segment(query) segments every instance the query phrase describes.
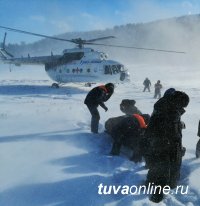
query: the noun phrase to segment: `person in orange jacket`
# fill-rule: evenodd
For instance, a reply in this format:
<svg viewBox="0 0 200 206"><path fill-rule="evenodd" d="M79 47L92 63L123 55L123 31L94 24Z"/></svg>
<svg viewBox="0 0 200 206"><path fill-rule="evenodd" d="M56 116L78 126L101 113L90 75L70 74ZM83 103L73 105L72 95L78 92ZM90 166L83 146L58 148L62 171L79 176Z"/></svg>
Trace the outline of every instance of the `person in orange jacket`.
<svg viewBox="0 0 200 206"><path fill-rule="evenodd" d="M111 97L114 91L114 85L113 83L109 83L104 85L103 85L93 88L87 95L84 102L87 106L92 116L91 121L91 132L94 133L98 133L98 128L100 117L99 113L97 108L98 108L99 104L106 112L108 109L104 103L105 102Z"/></svg>
<svg viewBox="0 0 200 206"><path fill-rule="evenodd" d="M141 161L143 153L142 149L144 134L146 128L149 120L150 119L150 115L146 114L132 114L134 115L130 115L126 116L120 121L115 125L110 133L114 141L113 144L110 154L113 155L118 155L120 154L120 150L122 145L126 146L131 149L132 149L133 153L131 159L132 161L136 162L136 163Z"/></svg>

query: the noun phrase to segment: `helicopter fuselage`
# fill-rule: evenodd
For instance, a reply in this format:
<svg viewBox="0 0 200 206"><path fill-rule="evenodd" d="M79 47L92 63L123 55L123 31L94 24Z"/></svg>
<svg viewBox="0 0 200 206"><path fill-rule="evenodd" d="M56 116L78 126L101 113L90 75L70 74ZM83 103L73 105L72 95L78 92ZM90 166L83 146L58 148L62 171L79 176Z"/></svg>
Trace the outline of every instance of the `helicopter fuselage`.
<svg viewBox="0 0 200 206"><path fill-rule="evenodd" d="M124 69L124 65L116 61L112 60L108 60L106 54L102 52L95 51L89 48L83 48L81 49L77 48L75 49L63 50L63 56L58 60L45 64L45 69L50 78L55 81L59 83L78 82L110 82L108 81L115 82L123 82L129 80L129 75L128 71Z"/></svg>

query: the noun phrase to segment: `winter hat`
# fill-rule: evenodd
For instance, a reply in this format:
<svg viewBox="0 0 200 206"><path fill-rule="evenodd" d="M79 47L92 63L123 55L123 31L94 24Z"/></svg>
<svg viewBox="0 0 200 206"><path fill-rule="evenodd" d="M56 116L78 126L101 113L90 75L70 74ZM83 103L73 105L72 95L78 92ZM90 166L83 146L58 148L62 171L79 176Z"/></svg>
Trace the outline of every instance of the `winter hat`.
<svg viewBox="0 0 200 206"><path fill-rule="evenodd" d="M120 109L123 113L128 114L132 114L133 112L134 106L136 102L135 100L125 99L123 99L120 105Z"/></svg>
<svg viewBox="0 0 200 206"><path fill-rule="evenodd" d="M130 106L133 105L134 106L136 102L135 100L125 99L123 99L120 105L126 106Z"/></svg>
<svg viewBox="0 0 200 206"><path fill-rule="evenodd" d="M174 88L170 88L166 90L164 94L164 98L165 97L172 94L176 91Z"/></svg>
<svg viewBox="0 0 200 206"><path fill-rule="evenodd" d="M189 96L185 93L181 91L175 91L172 95L172 101L176 106L180 108L184 107L188 107L187 106L189 103Z"/></svg>

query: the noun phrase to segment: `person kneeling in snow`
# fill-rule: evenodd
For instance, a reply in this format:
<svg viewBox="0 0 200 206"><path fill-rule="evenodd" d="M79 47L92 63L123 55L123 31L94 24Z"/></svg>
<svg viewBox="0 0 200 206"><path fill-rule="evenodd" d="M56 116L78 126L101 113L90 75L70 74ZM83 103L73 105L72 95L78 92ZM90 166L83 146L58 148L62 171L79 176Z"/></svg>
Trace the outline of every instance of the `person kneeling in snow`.
<svg viewBox="0 0 200 206"><path fill-rule="evenodd" d="M120 116L116 117L110 118L105 122L105 128L107 133L110 134L111 134L111 132L113 128L114 127L123 119L129 115L136 114L140 114L141 116L142 112L135 106L136 102L136 101L132 99L123 99L120 104L120 109L125 115Z"/></svg>
<svg viewBox="0 0 200 206"><path fill-rule="evenodd" d="M114 141L112 146L111 155L118 155L120 154L120 150L122 145L127 147L133 150L133 152L131 160L135 162L139 162L142 160L142 156L143 152L141 147L144 136L144 132L147 126L150 117L148 114L144 114L140 115L138 114L134 114L132 115L126 116L113 127L111 131L111 135Z"/></svg>

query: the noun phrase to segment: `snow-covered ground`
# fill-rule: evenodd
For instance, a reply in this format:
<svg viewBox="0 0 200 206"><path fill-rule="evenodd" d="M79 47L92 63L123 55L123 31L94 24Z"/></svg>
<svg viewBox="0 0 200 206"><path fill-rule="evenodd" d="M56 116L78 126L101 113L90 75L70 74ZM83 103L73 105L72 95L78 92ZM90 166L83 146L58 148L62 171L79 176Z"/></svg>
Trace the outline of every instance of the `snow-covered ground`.
<svg viewBox="0 0 200 206"><path fill-rule="evenodd" d="M92 88L87 88L80 84L70 84L58 89L50 88L51 82L42 67L29 67L15 68L10 72L7 65L0 65L0 205L5 206L112 206L147 206L151 205L170 206L195 206L200 205L200 160L195 158L195 147L198 140L197 133L198 122L200 118L200 88L199 84L200 72L197 67L129 65L131 76L131 83L117 85L114 94L106 104L109 109L106 113L99 107L101 116L100 133L95 135L90 133L90 114L83 102L87 92ZM118 157L112 157L108 155L111 148L111 138L104 132L104 124L107 119L114 116L122 115L119 109L119 104L123 98L135 99L139 109L146 113L151 114L155 100L153 96L153 87L151 93L143 93L143 80L148 76L154 85L159 78L164 87L163 92L170 87L174 87L187 93L190 97L190 102L182 119L186 124L186 128L183 132L183 143L187 150L183 160L180 185L189 186L188 195L176 194L169 194L160 204L155 204L149 201L148 195L126 195L118 194L102 195L98 194L98 184L109 185L140 185L144 183L147 171L144 167L144 163L135 164L122 155Z"/></svg>

